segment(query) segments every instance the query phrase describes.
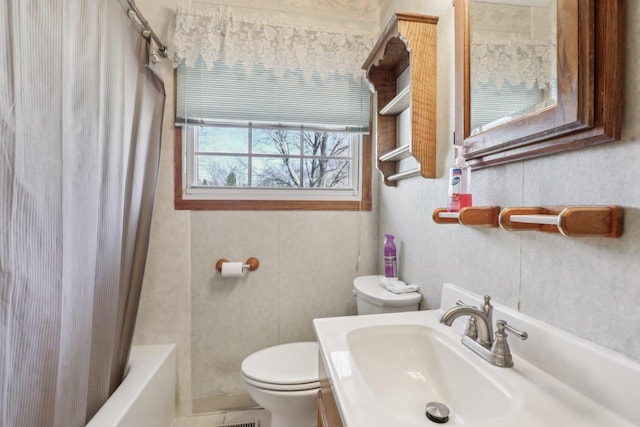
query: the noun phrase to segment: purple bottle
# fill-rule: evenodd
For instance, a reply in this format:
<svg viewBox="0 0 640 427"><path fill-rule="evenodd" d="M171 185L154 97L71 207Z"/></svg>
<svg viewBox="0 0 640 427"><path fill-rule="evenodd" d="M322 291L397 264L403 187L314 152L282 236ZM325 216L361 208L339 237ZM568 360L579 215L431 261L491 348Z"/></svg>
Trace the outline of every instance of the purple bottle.
<svg viewBox="0 0 640 427"><path fill-rule="evenodd" d="M385 277L395 278L398 277L397 270L397 263L396 248L394 242L394 236L390 234L384 234L385 239L384 244L384 261Z"/></svg>

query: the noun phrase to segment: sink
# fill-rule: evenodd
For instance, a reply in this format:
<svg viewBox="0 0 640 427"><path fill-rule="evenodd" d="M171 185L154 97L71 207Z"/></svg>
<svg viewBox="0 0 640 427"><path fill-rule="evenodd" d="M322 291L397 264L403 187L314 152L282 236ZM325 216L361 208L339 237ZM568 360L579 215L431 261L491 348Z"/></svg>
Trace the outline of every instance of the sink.
<svg viewBox="0 0 640 427"><path fill-rule="evenodd" d="M637 409L637 396L631 391L640 389L640 364L611 351L495 302L493 319L502 319L515 328L529 332L528 341L509 339L515 366L507 368L491 365L461 343L467 316L458 318L451 327L439 323L444 309L315 319L314 326L320 348L321 380L330 383L344 427L433 427L439 425L425 417L426 404L433 401L444 403L450 411L448 425L464 425L468 427L640 427L640 413ZM478 307L482 302L481 296L451 284L444 284L440 307L454 307L459 300Z"/></svg>
<svg viewBox="0 0 640 427"><path fill-rule="evenodd" d="M425 420L425 407L428 402L435 401L446 404L450 411L448 425L458 425L486 421L508 415L522 400L515 390L486 373L486 366L469 362L461 352L468 351L439 331L427 326L410 325L380 325L354 329L345 336L353 362L353 367L358 369L371 392L385 408L407 423L417 419Z"/></svg>

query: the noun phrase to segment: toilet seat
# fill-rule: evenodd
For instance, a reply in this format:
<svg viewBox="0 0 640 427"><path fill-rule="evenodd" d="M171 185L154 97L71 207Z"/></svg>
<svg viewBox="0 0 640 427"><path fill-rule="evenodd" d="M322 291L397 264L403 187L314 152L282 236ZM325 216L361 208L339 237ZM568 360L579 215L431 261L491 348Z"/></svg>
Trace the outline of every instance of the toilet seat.
<svg viewBox="0 0 640 427"><path fill-rule="evenodd" d="M267 383L256 381L243 375L243 378L246 383L255 387L266 390L275 391L291 392L318 389L320 386L318 381L308 383L300 384L295 384L287 385Z"/></svg>
<svg viewBox="0 0 640 427"><path fill-rule="evenodd" d="M314 342L298 342L273 346L256 352L246 357L242 363L241 369L244 380L249 384L262 389L278 391L298 391L319 388L318 369L318 344Z"/></svg>

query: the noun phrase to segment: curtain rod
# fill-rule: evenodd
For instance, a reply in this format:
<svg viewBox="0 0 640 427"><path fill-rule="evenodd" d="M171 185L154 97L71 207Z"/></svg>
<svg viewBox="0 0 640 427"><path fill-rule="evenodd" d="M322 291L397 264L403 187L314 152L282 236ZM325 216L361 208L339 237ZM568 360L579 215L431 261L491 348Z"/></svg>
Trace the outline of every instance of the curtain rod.
<svg viewBox="0 0 640 427"><path fill-rule="evenodd" d="M131 18L137 18L140 22L144 29L142 33L143 37L147 38L151 37L155 41L158 46L159 55L164 58L168 58L168 51L167 46L162 43L150 26L136 5L134 0L127 0L129 5L131 8L128 12L128 16Z"/></svg>

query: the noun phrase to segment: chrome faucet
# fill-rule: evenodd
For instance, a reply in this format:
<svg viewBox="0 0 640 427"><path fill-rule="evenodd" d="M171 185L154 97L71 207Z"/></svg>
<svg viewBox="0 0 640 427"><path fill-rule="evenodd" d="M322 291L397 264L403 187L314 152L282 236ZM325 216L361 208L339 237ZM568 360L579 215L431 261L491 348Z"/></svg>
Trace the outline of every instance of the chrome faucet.
<svg viewBox="0 0 640 427"><path fill-rule="evenodd" d="M510 326L503 320L499 320L496 322L498 330L495 334L495 340L493 337L493 322L492 317L493 311L493 307L490 302L490 296L484 296L484 304L478 308L470 306L458 301L456 306L446 311L440 318L440 322L450 327L454 320L461 316L469 316L470 318L465 329L461 342L477 354L494 365L502 367L510 367L514 365L507 341L507 336L506 331L513 333L524 341L528 336L526 332L521 332Z"/></svg>
<svg viewBox="0 0 640 427"><path fill-rule="evenodd" d="M457 306L446 311L440 318L440 322L450 327L454 320L461 316L468 315L470 319L465 330L465 335L475 340L484 346L490 346L493 338L492 319L492 314L493 308L490 303L490 296L485 296L485 303L479 308L467 305L458 300Z"/></svg>

